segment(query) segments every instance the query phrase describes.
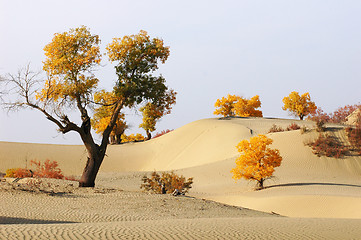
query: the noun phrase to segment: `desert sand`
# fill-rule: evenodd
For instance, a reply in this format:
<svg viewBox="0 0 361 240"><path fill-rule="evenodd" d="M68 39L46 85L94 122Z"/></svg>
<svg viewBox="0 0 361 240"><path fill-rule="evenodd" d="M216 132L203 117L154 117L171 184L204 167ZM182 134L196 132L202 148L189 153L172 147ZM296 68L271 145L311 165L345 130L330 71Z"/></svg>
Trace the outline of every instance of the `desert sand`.
<svg viewBox="0 0 361 240"><path fill-rule="evenodd" d="M306 144L319 135L314 129L302 134L300 130L273 133L267 133L273 124L284 128L292 123L311 129L315 127L314 122L282 119L252 118L241 118L219 119L215 118L201 120L188 124L161 137L145 142L109 146L94 189L78 189L75 182L60 180L43 180L44 191L21 190L28 179L23 179L16 183L1 183L0 228L0 239L195 239L361 239L361 156L347 156L340 159L316 156ZM254 183L245 180L233 181L230 171L234 166L238 153L235 146L243 139L247 139L258 134L265 134L274 140L272 147L279 149L283 159L281 166L275 170L274 178L266 181L264 190L254 192ZM57 161L64 174L80 176L85 164L86 154L83 146L74 146L0 142L0 173L12 167L30 167L30 160L35 159L43 161L48 159ZM187 195L178 197L145 193L140 190L141 177L153 171L174 171L185 176L194 178L193 187ZM342 125L328 125L329 132L347 144L347 138Z"/></svg>

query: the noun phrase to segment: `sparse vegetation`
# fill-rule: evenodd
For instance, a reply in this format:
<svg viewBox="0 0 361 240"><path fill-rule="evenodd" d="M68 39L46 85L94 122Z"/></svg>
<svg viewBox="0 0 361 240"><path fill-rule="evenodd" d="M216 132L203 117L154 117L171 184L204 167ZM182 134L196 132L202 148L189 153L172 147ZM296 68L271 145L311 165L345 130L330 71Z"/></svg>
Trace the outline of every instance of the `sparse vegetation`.
<svg viewBox="0 0 361 240"><path fill-rule="evenodd" d="M12 178L24 178L28 177L43 178L64 179L66 180L77 181L76 177L72 176L66 177L63 175L62 170L58 167L58 163L55 161L50 161L49 159L42 163L39 161L31 160L30 163L33 166L35 166L35 169L19 168L15 168L7 169L6 171L6 175L3 177Z"/></svg>
<svg viewBox="0 0 361 240"><path fill-rule="evenodd" d="M346 130L347 135L350 142L352 146L354 151L356 151L360 156L361 154L361 113L358 117L356 126L354 127L347 127Z"/></svg>
<svg viewBox="0 0 361 240"><path fill-rule="evenodd" d="M343 107L341 107L337 109L332 113L326 113L320 108L319 108L313 113L307 119L317 122L321 121L325 123L344 123L347 119L347 117L351 114L357 109L361 109L361 105L359 104L355 104L353 105L347 105Z"/></svg>
<svg viewBox="0 0 361 240"><path fill-rule="evenodd" d="M145 175L142 179L143 183L141 184L140 188L145 190L146 191L151 191L155 193L162 194L167 194L165 193L171 194L171 193L176 195L181 194L183 195L188 192L191 187L193 183L193 178L190 178L186 179L183 175L179 176L173 172L168 173L166 172L161 173L161 175L155 171L151 174L151 177L149 178Z"/></svg>
<svg viewBox="0 0 361 240"><path fill-rule="evenodd" d="M339 158L343 157L348 151L348 148L341 143L337 138L328 134L324 135L320 133L318 138L315 141L308 144L313 150L313 153L317 155L319 157L323 156Z"/></svg>
<svg viewBox="0 0 361 240"><path fill-rule="evenodd" d="M274 123L270 129L269 129L268 133L280 132L287 131L297 130L301 128L300 126L295 123L290 124L286 129L281 128L283 127L278 126L275 124Z"/></svg>
<svg viewBox="0 0 361 240"><path fill-rule="evenodd" d="M288 131L296 130L300 129L300 126L295 123L293 123L289 125L286 129Z"/></svg>
<svg viewBox="0 0 361 240"><path fill-rule="evenodd" d="M280 127L275 124L273 124L268 133L281 132L285 131L284 130L284 129Z"/></svg>
<svg viewBox="0 0 361 240"><path fill-rule="evenodd" d="M325 121L321 119L320 119L316 121L316 131L319 132L324 132L326 129L325 125Z"/></svg>
<svg viewBox="0 0 361 240"><path fill-rule="evenodd" d="M166 134L174 130L172 129L168 129L164 130L155 134L153 137L154 138L156 138Z"/></svg>

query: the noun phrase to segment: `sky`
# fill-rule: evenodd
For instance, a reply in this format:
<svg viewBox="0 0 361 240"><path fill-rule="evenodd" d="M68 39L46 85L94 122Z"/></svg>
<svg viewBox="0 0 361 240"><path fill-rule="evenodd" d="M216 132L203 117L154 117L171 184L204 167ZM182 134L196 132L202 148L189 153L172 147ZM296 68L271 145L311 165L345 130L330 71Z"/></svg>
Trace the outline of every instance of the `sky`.
<svg viewBox="0 0 361 240"><path fill-rule="evenodd" d="M170 47L170 56L167 62L161 66L158 72L164 76L168 86L178 92L177 101L170 115L165 116L157 125L157 131L168 129L175 129L196 120L217 117L213 114L215 100L229 94L235 94L248 98L258 94L262 103L261 109L265 117L294 118L282 109L282 99L292 91L309 92L313 101L326 112L331 112L343 105L361 103L361 1L351 0L225 0L221 1L205 0L190 1L158 0L106 0L102 1L88 0L65 0L61 1L41 0L24 1L18 0L0 0L0 75L5 76L9 73L16 73L18 69L30 63L33 70L40 70L45 59L43 47L51 41L55 33L61 33L83 25L87 26L93 34L98 34L101 40L101 50L105 54L105 47L114 38L137 33L141 30L146 30L151 37L163 38L165 44ZM67 144L81 144L80 137L75 133L62 134L57 132L55 124L49 121L39 112L32 110L24 110L8 113L0 109L0 141ZM104 56L102 64L94 74L100 79L99 88L111 90L116 78L114 67ZM137 127L142 120L140 113L133 109L126 112L126 118L130 128L127 133L146 133Z"/></svg>

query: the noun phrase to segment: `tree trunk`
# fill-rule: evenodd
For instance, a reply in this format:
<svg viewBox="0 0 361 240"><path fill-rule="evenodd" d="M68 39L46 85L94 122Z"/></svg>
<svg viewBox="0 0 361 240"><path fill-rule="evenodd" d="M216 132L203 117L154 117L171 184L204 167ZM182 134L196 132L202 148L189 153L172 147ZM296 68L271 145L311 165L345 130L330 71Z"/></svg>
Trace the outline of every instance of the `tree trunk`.
<svg viewBox="0 0 361 240"><path fill-rule="evenodd" d="M81 133L81 137L86 148L88 155L87 162L80 180L79 183L79 187L95 187L95 180L100 167L105 155L106 150L109 140L109 134L104 140L106 144L102 145L102 147L94 143L93 139L90 132L90 120L88 119L84 121L81 128L84 131Z"/></svg>
<svg viewBox="0 0 361 240"><path fill-rule="evenodd" d="M145 140L150 140L151 138L151 132L148 130L146 131L147 135L147 139Z"/></svg>
<svg viewBox="0 0 361 240"><path fill-rule="evenodd" d="M263 183L264 183L264 179L262 177L262 179L258 181L257 188L257 190L260 190L264 188Z"/></svg>
<svg viewBox="0 0 361 240"><path fill-rule="evenodd" d="M81 178L79 182L79 187L94 187L95 185L95 180L101 164L103 160L104 156L103 157L97 156L92 156L88 157L86 165L83 171L82 177Z"/></svg>

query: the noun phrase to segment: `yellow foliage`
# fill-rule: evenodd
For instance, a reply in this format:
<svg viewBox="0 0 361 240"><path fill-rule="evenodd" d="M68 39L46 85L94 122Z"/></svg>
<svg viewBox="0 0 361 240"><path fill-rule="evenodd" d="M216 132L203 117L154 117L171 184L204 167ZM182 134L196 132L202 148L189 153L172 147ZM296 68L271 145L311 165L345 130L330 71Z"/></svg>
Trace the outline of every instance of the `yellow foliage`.
<svg viewBox="0 0 361 240"><path fill-rule="evenodd" d="M263 181L268 178L272 176L275 168L280 166L282 159L280 155L279 150L275 149L270 149L268 145L272 144L273 140L269 138L264 135L257 135L259 136L252 137L250 141L246 140L241 141L237 146L238 151L241 153L241 156L236 159L236 167L231 170L231 173L233 173L233 179L237 180L243 178L247 180L252 180L257 181L260 188L263 188Z"/></svg>
<svg viewBox="0 0 361 240"><path fill-rule="evenodd" d="M255 109L261 107L261 103L258 95L255 96L250 99L248 99L235 95L230 95L229 93L227 97L222 97L221 99L217 99L215 106L217 108L214 112L215 115L222 115L225 117L231 116L250 117L262 117L262 111Z"/></svg>
<svg viewBox="0 0 361 240"><path fill-rule="evenodd" d="M297 116L302 120L306 116L313 113L317 110L317 107L314 102L311 101L310 95L308 92L303 94L300 96L298 92L294 91L290 93L288 97L284 97L283 100L284 105L282 109L290 111L292 113Z"/></svg>
<svg viewBox="0 0 361 240"><path fill-rule="evenodd" d="M164 98L160 98L156 104L154 103L149 102L144 106L139 109L142 113L143 117L143 122L138 126L143 129L147 131L148 136L150 131L151 132L155 131L155 127L156 123L159 119L165 115L170 113L171 111L172 105L176 103L176 94L178 94L174 91L172 90L168 92Z"/></svg>
<svg viewBox="0 0 361 240"><path fill-rule="evenodd" d="M214 111L215 116L216 115L222 115L225 117L230 116L234 116L234 105L237 100L238 100L238 96L228 94L227 98L225 97L220 98L222 99L217 99L217 100L214 107L219 108Z"/></svg>
<svg viewBox="0 0 361 240"><path fill-rule="evenodd" d="M136 66L144 61L148 61L152 64L153 70L157 69L157 59L159 58L164 64L169 55L169 47L164 46L163 40L156 38L151 39L145 30L140 30L139 34L127 36L125 36L122 38L113 38L113 42L106 47L106 49L108 52L108 56L111 61L118 61L122 64L124 61L132 59L131 66Z"/></svg>
<svg viewBox="0 0 361 240"><path fill-rule="evenodd" d="M114 104L118 99L113 92L107 92L102 90L94 94L94 101L102 105L96 109L92 121L92 126L96 133L103 133L109 124L111 119L111 117L114 111ZM116 135L121 134L125 130L127 126L125 122L125 114L120 113L113 129L112 130L111 135Z"/></svg>
<svg viewBox="0 0 361 240"><path fill-rule="evenodd" d="M234 105L233 111L234 111L236 116L245 117L263 117L262 111L255 109L261 107L261 104L258 94L250 99L246 99L241 97L238 97L237 101Z"/></svg>
<svg viewBox="0 0 361 240"><path fill-rule="evenodd" d="M99 37L96 35L91 35L88 29L85 26L74 29L72 29L68 32L60 33L55 34L51 42L44 47L46 59L43 63L43 70L47 72L49 77L42 90L36 93L36 98L42 102L49 100L57 101L61 98L69 97L74 100L76 97L90 94L92 90L96 88L99 80L92 75L89 76L89 71L95 66L100 64L101 56L98 44L100 43Z"/></svg>
<svg viewBox="0 0 361 240"><path fill-rule="evenodd" d="M131 134L127 136L126 134L122 134L121 138L124 143L128 142L141 141L145 140L145 138L142 134L136 133L138 134Z"/></svg>

